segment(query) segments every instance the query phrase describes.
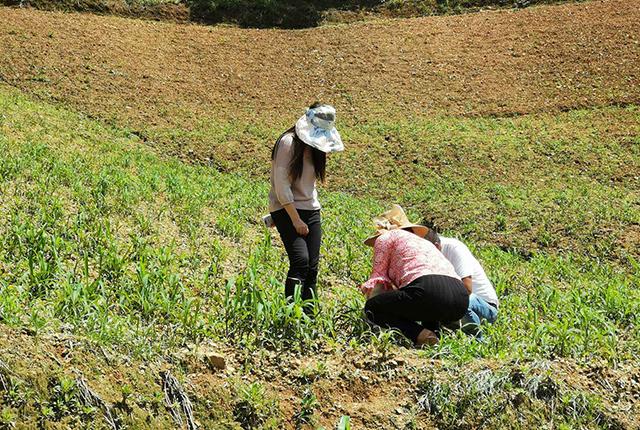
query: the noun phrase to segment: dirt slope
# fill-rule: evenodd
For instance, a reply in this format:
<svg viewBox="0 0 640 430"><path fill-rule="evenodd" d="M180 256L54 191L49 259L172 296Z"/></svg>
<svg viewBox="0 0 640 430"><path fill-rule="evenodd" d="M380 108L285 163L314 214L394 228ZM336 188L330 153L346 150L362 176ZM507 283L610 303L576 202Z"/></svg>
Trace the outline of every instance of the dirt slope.
<svg viewBox="0 0 640 430"><path fill-rule="evenodd" d="M472 115L504 115L598 105L640 103L640 0L607 0L584 3L532 8L527 10L490 12L457 16L396 20L295 31L218 28L138 21L120 18L0 8L0 79L16 86L67 102L93 114L118 118L133 126L167 123L189 128L189 118L205 116L217 118L243 116L276 119L286 117L314 99L332 100L345 114L343 118L353 121L391 115L402 117L436 113Z"/></svg>
<svg viewBox="0 0 640 430"><path fill-rule="evenodd" d="M613 369L593 363L581 366L560 360L532 365L513 363L506 367L484 360L467 364L463 371L443 365L440 361L421 358L415 351L402 349L382 362L373 350L368 357L350 352L338 355L334 350L308 357L297 357L266 352L258 356L247 356L239 351L224 350L227 366L224 370L210 368L189 351L153 361L134 360L118 351L95 346L83 339L62 333L30 336L2 325L0 329L0 375L11 388L5 400L16 403L34 420L18 423L17 428L36 428L39 408L50 409L45 428L108 428L100 411L80 413L82 406L77 390L68 382L81 378L109 407L125 428L155 429L187 427L174 425L165 402L160 374L168 370L177 375L193 405L193 412L198 428L235 429L252 427L240 411L247 405L238 388L255 382L269 386L266 396L285 417L292 417L301 403L305 388L318 398L312 425L302 425L293 419L279 423L285 429L333 428L343 414L349 415L355 429L409 429L454 428L431 417L414 405L425 383L446 387L459 385L466 375L481 374L496 378L506 374L517 384L521 379L527 384L539 384L540 388L515 391L505 407L511 407L521 415L513 418L512 429L527 423L525 416L542 412L545 401L554 404L561 395L569 397L584 390L603 397L601 411L597 412L597 423L603 428L632 429L638 421L636 403L639 395L637 369L625 366ZM244 365L253 368L251 372L243 373ZM457 404L464 410L470 406Z"/></svg>

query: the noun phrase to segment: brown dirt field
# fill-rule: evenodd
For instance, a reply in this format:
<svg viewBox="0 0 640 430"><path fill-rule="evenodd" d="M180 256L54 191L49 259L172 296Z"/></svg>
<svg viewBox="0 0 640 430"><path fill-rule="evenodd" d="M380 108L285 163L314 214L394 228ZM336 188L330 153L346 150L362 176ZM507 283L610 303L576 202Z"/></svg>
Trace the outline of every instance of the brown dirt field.
<svg viewBox="0 0 640 430"><path fill-rule="evenodd" d="M113 15L132 18L178 22L186 22L190 20L190 11L187 5L180 3L165 2L161 3L149 3L145 4L141 2L137 3L118 0L28 0L24 2L28 6L39 10L54 11L65 11L88 12L100 15ZM8 6L14 6L20 3L20 1L8 0L0 0L0 3Z"/></svg>
<svg viewBox="0 0 640 430"><path fill-rule="evenodd" d="M131 392L124 408L114 410L128 428L175 428L162 400L160 372L170 370L181 382L193 405L194 417L201 428L239 428L233 421L233 408L238 399L235 395L237 385L257 382L266 387L266 395L276 400L284 420L282 428L290 429L299 428L292 418L301 403L303 388L307 387L313 391L319 401L314 413L315 423L328 429L334 427L342 415L349 415L354 429L375 430L382 429L430 429L438 426L427 414L413 409L417 395L416 387L422 378L435 374L438 381L454 381L459 367L445 367L440 361L422 358L417 350L400 349L376 370L376 352L369 354L329 350L317 353L313 358L300 358L293 354L263 354L249 357L219 344L215 349L226 357L226 370L211 370L192 355L177 355L149 361L131 358L121 352L94 345L81 338L66 334L43 334L35 336L1 325L0 330L0 361L10 369L8 374L18 393L24 395L21 408L25 411L33 411L33 421L18 423L18 428L35 428L39 407L53 401L52 384L61 378L74 379L81 374L93 390L111 406L122 400L122 386L128 386ZM625 364L615 368L596 360L578 364L570 360L556 360L548 365L554 382L571 390L585 390L603 398L602 410L611 420L612 428L633 429L639 421L640 375L637 369ZM83 424L70 414L56 418L52 416L37 423L44 428L91 428L91 419ZM464 365L471 372L485 370L497 371L503 366L483 359ZM94 424L100 429L104 419L98 411ZM522 367L517 363L510 363L511 372L518 372ZM320 362L325 370L321 373L313 373ZM250 364L252 371L248 373L242 370L243 364Z"/></svg>
<svg viewBox="0 0 640 430"><path fill-rule="evenodd" d="M349 123L393 116L407 117L439 113L461 115L509 115L601 105L640 103L640 0L607 0L575 4L538 7L520 11L499 11L456 16L383 21L298 31L256 30L158 23L84 14L70 14L0 8L0 79L20 88L66 102L94 115L116 119L138 129L162 125L190 128L190 121L204 116L217 119L252 118L279 122L315 99L331 100Z"/></svg>

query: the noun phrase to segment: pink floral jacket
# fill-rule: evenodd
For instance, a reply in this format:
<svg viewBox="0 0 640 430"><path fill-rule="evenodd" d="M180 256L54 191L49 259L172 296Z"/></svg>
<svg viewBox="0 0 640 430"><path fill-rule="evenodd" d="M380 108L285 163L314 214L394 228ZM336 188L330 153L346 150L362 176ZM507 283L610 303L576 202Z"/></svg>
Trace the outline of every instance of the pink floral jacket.
<svg viewBox="0 0 640 430"><path fill-rule="evenodd" d="M433 274L450 276L460 280L452 265L432 243L406 230L398 229L383 234L376 239L374 246L374 261L370 279L360 286L361 291L367 296L377 283L383 284L385 289L395 289L402 288L421 276Z"/></svg>

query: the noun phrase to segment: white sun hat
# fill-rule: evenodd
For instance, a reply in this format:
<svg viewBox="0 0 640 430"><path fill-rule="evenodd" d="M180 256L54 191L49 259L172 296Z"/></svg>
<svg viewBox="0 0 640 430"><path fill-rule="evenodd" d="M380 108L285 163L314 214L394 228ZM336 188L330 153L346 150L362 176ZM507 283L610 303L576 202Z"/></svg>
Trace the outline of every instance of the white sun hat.
<svg viewBox="0 0 640 430"><path fill-rule="evenodd" d="M321 151L326 153L343 151L344 147L340 135L335 127L336 112L333 106L327 105L320 105L316 107L307 109L306 114L301 117L296 123L295 130L298 137L306 144Z"/></svg>

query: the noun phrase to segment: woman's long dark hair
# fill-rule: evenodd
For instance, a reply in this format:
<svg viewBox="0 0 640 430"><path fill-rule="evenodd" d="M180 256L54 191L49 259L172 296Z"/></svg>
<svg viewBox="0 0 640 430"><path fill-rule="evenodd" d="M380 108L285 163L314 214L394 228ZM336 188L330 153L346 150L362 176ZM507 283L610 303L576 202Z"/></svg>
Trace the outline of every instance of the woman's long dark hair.
<svg viewBox="0 0 640 430"><path fill-rule="evenodd" d="M284 132L277 140L272 150L271 159L274 160L279 143L286 134L291 133L293 134L293 138L292 147L293 151L291 160L289 166L289 176L292 182L297 180L302 176L303 168L304 152L306 147L310 148L312 152L312 158L316 177L319 181L324 182L326 173L326 154L323 152L304 143L297 135L294 126Z"/></svg>

